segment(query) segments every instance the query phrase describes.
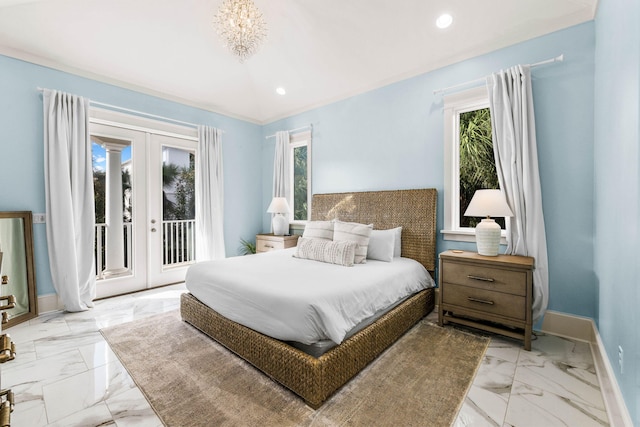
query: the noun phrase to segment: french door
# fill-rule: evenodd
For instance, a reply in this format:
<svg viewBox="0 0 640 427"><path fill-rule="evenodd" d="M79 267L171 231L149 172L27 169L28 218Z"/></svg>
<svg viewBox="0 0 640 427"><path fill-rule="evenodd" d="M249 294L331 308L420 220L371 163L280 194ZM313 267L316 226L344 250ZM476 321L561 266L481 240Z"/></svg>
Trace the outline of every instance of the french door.
<svg viewBox="0 0 640 427"><path fill-rule="evenodd" d="M96 242L95 251L97 284L96 297L101 298L182 281L189 265L195 262L195 160L197 145L197 136L176 132L165 124L126 125L109 120L92 120L90 128L93 153L94 181L96 204Z"/></svg>

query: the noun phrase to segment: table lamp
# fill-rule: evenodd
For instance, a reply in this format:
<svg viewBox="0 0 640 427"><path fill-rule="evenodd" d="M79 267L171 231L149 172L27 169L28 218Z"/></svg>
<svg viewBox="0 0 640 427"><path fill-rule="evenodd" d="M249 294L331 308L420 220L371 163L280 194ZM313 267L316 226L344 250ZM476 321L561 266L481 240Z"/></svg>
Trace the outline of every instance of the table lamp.
<svg viewBox="0 0 640 427"><path fill-rule="evenodd" d="M290 213L290 209L286 198L282 197L274 197L266 212L275 214L272 219L273 234L279 236L284 235L288 233L289 225L288 219L284 214Z"/></svg>
<svg viewBox="0 0 640 427"><path fill-rule="evenodd" d="M476 241L478 254L488 256L498 256L501 233L501 227L490 217L511 217L513 214L506 201L504 194L498 189L484 189L476 191L464 215L471 217L486 217L475 228Z"/></svg>

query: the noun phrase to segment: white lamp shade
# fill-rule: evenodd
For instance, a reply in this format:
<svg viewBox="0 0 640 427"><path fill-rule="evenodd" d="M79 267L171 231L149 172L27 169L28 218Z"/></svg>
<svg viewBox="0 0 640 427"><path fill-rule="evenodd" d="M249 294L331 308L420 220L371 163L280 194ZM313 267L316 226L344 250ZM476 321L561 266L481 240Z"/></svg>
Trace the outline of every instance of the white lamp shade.
<svg viewBox="0 0 640 427"><path fill-rule="evenodd" d="M498 189L485 189L476 191L467 209L463 216L482 217L511 217L513 214L506 201L504 194Z"/></svg>
<svg viewBox="0 0 640 427"><path fill-rule="evenodd" d="M268 213L289 213L290 209L286 198L282 197L274 197L267 210Z"/></svg>

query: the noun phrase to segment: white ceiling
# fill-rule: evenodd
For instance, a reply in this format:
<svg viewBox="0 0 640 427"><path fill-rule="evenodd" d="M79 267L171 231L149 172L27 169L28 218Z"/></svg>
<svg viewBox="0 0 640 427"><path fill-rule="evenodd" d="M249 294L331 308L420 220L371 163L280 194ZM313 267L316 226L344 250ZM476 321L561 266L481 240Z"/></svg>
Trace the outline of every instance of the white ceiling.
<svg viewBox="0 0 640 427"><path fill-rule="evenodd" d="M253 0L264 16L269 30L267 43L253 56L242 64L224 48L212 25L212 17L223 0L0 0L0 53L126 87L258 123L265 123L522 41L593 19L598 0ZM454 25L441 31L433 23L445 10L454 16ZM274 92L279 85L288 93L281 97Z"/></svg>

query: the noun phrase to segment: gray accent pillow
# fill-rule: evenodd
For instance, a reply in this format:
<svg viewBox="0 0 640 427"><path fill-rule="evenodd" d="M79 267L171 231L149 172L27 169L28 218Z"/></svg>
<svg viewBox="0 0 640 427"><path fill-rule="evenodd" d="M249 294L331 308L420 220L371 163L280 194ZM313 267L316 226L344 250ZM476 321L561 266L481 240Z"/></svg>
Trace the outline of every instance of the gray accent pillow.
<svg viewBox="0 0 640 427"><path fill-rule="evenodd" d="M308 221L305 226L305 228L302 237L332 241L334 232L334 223L331 221Z"/></svg>
<svg viewBox="0 0 640 427"><path fill-rule="evenodd" d="M302 237L298 239L296 252L293 256L297 258L313 260L350 267L354 265L355 254L357 243L349 241L330 241L312 238Z"/></svg>
<svg viewBox="0 0 640 427"><path fill-rule="evenodd" d="M336 220L334 223L333 241L349 241L357 243L355 258L354 262L357 264L366 262L367 250L370 238L371 232L373 228L373 224L365 225L366 224L344 222Z"/></svg>

